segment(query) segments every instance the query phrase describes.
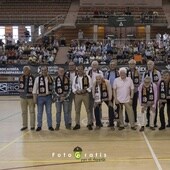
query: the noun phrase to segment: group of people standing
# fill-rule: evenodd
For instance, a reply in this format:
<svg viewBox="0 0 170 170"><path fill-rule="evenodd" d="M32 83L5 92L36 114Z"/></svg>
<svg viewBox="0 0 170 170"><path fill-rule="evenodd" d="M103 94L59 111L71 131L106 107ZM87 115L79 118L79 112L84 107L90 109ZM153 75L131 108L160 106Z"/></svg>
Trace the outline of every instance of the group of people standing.
<svg viewBox="0 0 170 170"><path fill-rule="evenodd" d="M50 131L54 131L52 123L52 103L55 102L56 108L56 125L55 130L60 130L62 108L64 115L64 121L66 129L70 129L77 130L81 128L81 124L80 120L82 102L84 103L86 114L87 112L87 128L92 131L95 122L96 129L100 129L103 125L102 120L102 106L104 102L108 108L108 125L113 131L115 128L115 113L118 113L117 122L118 130L124 130L127 123L130 123L131 129L136 131L136 125L137 121L140 123L140 132L144 131L146 125L153 131L157 125L157 113L159 113L161 125L158 130L163 130L166 126L170 128L170 72L168 71L163 72L163 76L155 67L153 61L148 61L146 70L142 75L136 67L136 60L130 59L128 68L122 67L118 69L116 60L111 60L109 64L109 69L104 73L100 70L98 62L94 60L91 64L91 68L86 72L83 64L76 65L72 61L68 63L68 70L66 71L61 67L58 68L58 73L55 77L51 77L48 73L48 66L42 66L40 75L36 78L31 74L31 70L29 66L25 66L23 69L23 74L19 79L19 86L20 94L23 125L21 131L28 129L28 107L30 114L30 129L35 131L35 104L37 104L37 126L36 131L42 130L42 121L44 106L46 111L48 128ZM72 106L74 101L75 107L75 124L73 127L72 112ZM165 123L164 109L167 102L167 110L168 124ZM141 110L140 114L137 114L138 98ZM123 105L125 108L125 114L123 114Z"/></svg>

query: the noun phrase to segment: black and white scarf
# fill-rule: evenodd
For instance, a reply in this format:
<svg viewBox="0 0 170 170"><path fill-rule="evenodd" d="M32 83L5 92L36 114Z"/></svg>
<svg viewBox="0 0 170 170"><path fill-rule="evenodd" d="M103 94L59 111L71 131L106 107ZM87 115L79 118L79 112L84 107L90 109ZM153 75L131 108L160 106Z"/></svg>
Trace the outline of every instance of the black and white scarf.
<svg viewBox="0 0 170 170"><path fill-rule="evenodd" d="M137 85L139 85L139 73L137 69L135 67L133 74L132 72L129 68L127 71L127 77L131 77L131 79L132 79L134 84Z"/></svg>
<svg viewBox="0 0 170 170"><path fill-rule="evenodd" d="M43 76L39 76L39 82L38 80L39 86L38 85L39 88L39 94L46 94L46 88L45 77ZM48 90L50 94L52 93L53 85L53 80L51 76L49 75L47 75L48 83Z"/></svg>
<svg viewBox="0 0 170 170"><path fill-rule="evenodd" d="M146 104L147 106L148 102L150 103L154 103L154 92L153 85L151 82L151 85L147 88L143 85L142 89L142 93L141 98L142 104Z"/></svg>
<svg viewBox="0 0 170 170"><path fill-rule="evenodd" d="M27 76L27 79L25 75L21 75L23 76L20 76L19 81L19 92L24 92L25 88L25 85L27 87L26 91L27 95L32 96L32 92L34 83L34 77L31 75Z"/></svg>
<svg viewBox="0 0 170 170"><path fill-rule="evenodd" d="M57 78L56 76L55 85L55 89L56 93L60 95L66 92L66 94L69 90L70 82L68 77L64 76L63 75L63 79L60 79L62 78L58 76Z"/></svg>

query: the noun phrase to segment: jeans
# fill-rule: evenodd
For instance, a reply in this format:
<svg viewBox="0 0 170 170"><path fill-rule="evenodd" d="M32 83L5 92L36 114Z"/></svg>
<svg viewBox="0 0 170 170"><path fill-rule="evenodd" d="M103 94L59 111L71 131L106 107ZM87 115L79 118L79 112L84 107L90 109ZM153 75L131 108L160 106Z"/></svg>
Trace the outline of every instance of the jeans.
<svg viewBox="0 0 170 170"><path fill-rule="evenodd" d="M69 97L68 111L68 123L71 124L72 124L72 115L71 117L72 109L73 102L75 99L74 100L75 96L75 95L72 91ZM75 102L74 103L75 105Z"/></svg>
<svg viewBox="0 0 170 170"><path fill-rule="evenodd" d="M101 126L102 125L101 118L101 104L97 105L94 109L94 113L96 121L96 126Z"/></svg>
<svg viewBox="0 0 170 170"><path fill-rule="evenodd" d="M52 95L49 95L45 96L38 96L37 101L37 113L38 111L37 117L38 125L36 126L41 127L42 127L42 119L43 115L44 107L45 106L47 118L47 121L48 127L52 127L52 115L51 111L52 103Z"/></svg>
<svg viewBox="0 0 170 170"><path fill-rule="evenodd" d="M56 102L56 111L57 109L56 116L56 124L60 126L61 119L62 105L63 107L64 117L65 125L66 127L69 123L69 101L64 101L62 102L58 101L60 102Z"/></svg>

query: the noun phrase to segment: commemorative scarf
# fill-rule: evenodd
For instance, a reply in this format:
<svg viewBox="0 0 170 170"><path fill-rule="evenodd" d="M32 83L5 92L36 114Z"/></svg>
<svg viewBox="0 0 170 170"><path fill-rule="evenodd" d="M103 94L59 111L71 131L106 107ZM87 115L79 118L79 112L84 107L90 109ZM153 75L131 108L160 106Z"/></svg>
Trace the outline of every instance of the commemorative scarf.
<svg viewBox="0 0 170 170"><path fill-rule="evenodd" d="M159 88L159 99L162 100L170 99L170 83L169 81L167 85L164 80L161 80Z"/></svg>
<svg viewBox="0 0 170 170"><path fill-rule="evenodd" d="M158 78L157 70L155 68L152 72L152 78L153 80L151 81L155 82L155 83L159 81L159 76ZM146 71L144 77L149 76L150 78L150 72L148 71Z"/></svg>
<svg viewBox="0 0 170 170"><path fill-rule="evenodd" d="M46 94L46 88L45 77L43 76L39 76L39 82L38 80L39 86L39 94ZM48 83L48 89L49 93L52 93L53 84L53 80L51 76L49 75L47 75Z"/></svg>
<svg viewBox="0 0 170 170"><path fill-rule="evenodd" d="M92 69L90 69L88 73L89 76L92 77ZM99 70L97 68L97 73L99 73Z"/></svg>
<svg viewBox="0 0 170 170"><path fill-rule="evenodd" d="M115 78L119 77L119 73L117 69L114 70L115 74ZM110 76L110 72L112 71L109 71L111 70L107 71L107 78L109 81Z"/></svg>
<svg viewBox="0 0 170 170"><path fill-rule="evenodd" d="M102 100L107 100L108 98L108 93L107 86L105 80L103 80L101 84L98 86L96 82L95 89L95 94L99 94L99 90L100 90L100 95L99 98L101 99L97 99L101 101ZM98 89L99 87L100 89Z"/></svg>
<svg viewBox="0 0 170 170"><path fill-rule="evenodd" d="M139 84L139 73L137 69L135 67L133 74L132 72L129 68L127 71L127 77L131 77L131 79L132 79L134 84L137 85Z"/></svg>
<svg viewBox="0 0 170 170"><path fill-rule="evenodd" d="M65 76L64 75L62 80L61 77L57 76L59 77L56 77L55 84L55 90L57 94L60 94L58 95L65 93L63 92L68 92L69 90L69 84L70 86L69 78Z"/></svg>
<svg viewBox="0 0 170 170"><path fill-rule="evenodd" d="M148 104L148 102L152 103L153 102L154 104L154 92L153 85L151 82L151 85L147 88L143 85L142 89L142 93L141 98L142 104Z"/></svg>
<svg viewBox="0 0 170 170"><path fill-rule="evenodd" d="M82 88L85 89L89 88L89 79L87 75L84 75L82 79ZM79 85L78 79L78 75L77 74L75 82L77 84L75 85ZM79 88L80 90L80 87Z"/></svg>
<svg viewBox="0 0 170 170"><path fill-rule="evenodd" d="M27 79L25 75L21 75L23 76L20 76L19 81L19 92L24 92L25 88L26 85L26 90L27 96L30 95L28 96L32 96L32 92L34 83L34 77L31 75L27 76Z"/></svg>

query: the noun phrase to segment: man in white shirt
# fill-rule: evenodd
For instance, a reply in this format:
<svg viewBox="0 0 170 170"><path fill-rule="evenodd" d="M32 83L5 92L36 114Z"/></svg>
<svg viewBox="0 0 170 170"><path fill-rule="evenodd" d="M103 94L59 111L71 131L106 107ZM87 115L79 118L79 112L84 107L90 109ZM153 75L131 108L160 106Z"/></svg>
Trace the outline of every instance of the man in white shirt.
<svg viewBox="0 0 170 170"><path fill-rule="evenodd" d="M72 86L72 90L75 95L75 109L76 113L75 120L76 124L74 128L72 129L75 130L80 129L80 114L82 102L84 103L87 114L88 124L87 126L89 130L92 130L92 121L89 108L89 93L91 92L92 86L91 78L87 75L84 72L84 65L80 64L77 68L78 72L78 75L74 77Z"/></svg>
<svg viewBox="0 0 170 170"><path fill-rule="evenodd" d="M132 130L136 130L134 122L134 115L132 107L132 101L134 93L134 85L132 79L126 75L127 73L127 69L125 68L120 68L119 71L120 77L116 78L113 84L114 95L115 99L115 103L120 105L119 115L120 125L119 130L123 130L124 128L123 110L123 104L125 107L125 111L126 109L129 119L129 120L131 127Z"/></svg>
<svg viewBox="0 0 170 170"><path fill-rule="evenodd" d="M41 131L42 127L42 118L43 114L44 106L46 107L46 111L47 117L48 128L50 131L54 131L54 128L52 126L52 114L51 110L52 104L52 96L53 84L53 80L51 76L49 75L48 74L48 70L47 66L43 66L41 69L41 75L37 77L36 78L34 83L33 92L33 99L35 104L37 104L37 120L38 122L36 131Z"/></svg>

